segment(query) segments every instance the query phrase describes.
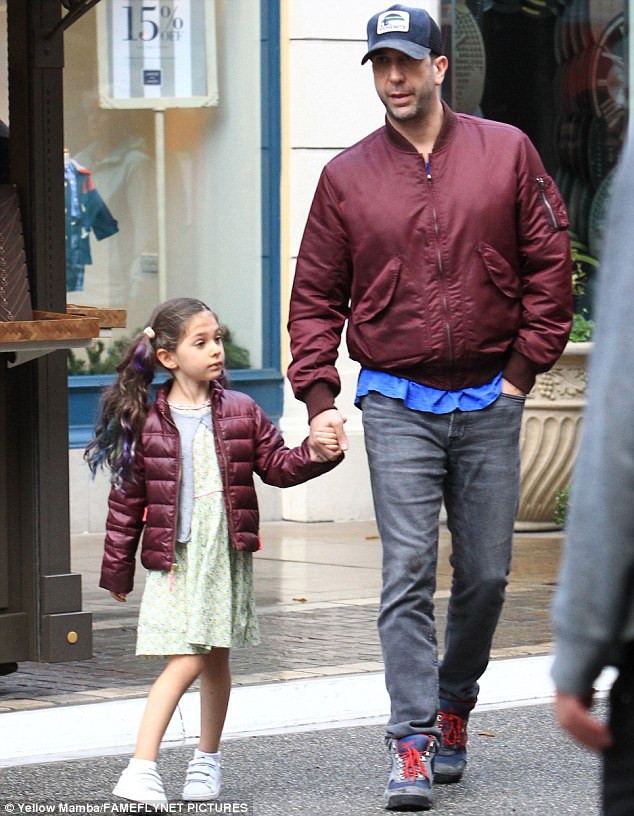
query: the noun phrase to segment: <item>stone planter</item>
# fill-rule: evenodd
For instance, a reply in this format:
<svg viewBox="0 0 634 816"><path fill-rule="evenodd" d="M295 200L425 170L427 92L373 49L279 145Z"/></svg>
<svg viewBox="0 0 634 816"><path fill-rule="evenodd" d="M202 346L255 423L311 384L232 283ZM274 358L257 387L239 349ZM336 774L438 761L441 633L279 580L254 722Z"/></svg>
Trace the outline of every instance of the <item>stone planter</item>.
<svg viewBox="0 0 634 816"><path fill-rule="evenodd" d="M538 376L535 386L527 397L520 437L521 464L521 487L516 529L525 530L557 529L554 519L556 493L569 482L579 440L582 414L586 399L587 362L592 342L568 343L561 358L552 370Z"/></svg>

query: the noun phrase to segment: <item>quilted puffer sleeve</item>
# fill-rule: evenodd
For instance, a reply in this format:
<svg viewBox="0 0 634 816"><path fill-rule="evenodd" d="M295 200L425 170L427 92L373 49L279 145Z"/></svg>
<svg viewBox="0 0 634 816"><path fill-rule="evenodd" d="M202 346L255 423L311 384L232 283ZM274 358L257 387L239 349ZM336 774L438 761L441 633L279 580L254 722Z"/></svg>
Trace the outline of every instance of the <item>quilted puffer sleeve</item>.
<svg viewBox="0 0 634 816"><path fill-rule="evenodd" d="M302 483L330 471L344 459L343 454L336 461L317 463L310 460L308 441L307 437L298 447L292 448L287 447L278 429L260 408L254 402L255 452L254 470L265 483L279 487L288 487Z"/></svg>
<svg viewBox="0 0 634 816"><path fill-rule="evenodd" d="M100 586L110 591L128 593L132 591L135 568L135 556L143 528L143 518L146 505L146 492L142 451L138 451L134 473L134 479L125 483L120 487L112 486L108 501L108 514L106 524L106 534L102 564Z"/></svg>

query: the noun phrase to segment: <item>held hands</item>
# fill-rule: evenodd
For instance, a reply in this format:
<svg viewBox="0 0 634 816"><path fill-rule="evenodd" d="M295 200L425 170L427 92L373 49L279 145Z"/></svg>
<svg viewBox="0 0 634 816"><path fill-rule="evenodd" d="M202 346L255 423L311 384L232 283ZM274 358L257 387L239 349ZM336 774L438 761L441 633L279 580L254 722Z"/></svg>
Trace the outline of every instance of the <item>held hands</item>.
<svg viewBox="0 0 634 816"><path fill-rule="evenodd" d="M347 419L341 415L337 409L333 408L322 412L313 418L310 424L309 445L311 461L318 462L332 461L339 458L342 452L348 450L348 441L343 427Z"/></svg>
<svg viewBox="0 0 634 816"><path fill-rule="evenodd" d="M602 752L612 745L613 740L609 729L605 723L589 714L593 695L583 696L557 691L554 706L556 718L560 726L564 730L578 742L596 752Z"/></svg>

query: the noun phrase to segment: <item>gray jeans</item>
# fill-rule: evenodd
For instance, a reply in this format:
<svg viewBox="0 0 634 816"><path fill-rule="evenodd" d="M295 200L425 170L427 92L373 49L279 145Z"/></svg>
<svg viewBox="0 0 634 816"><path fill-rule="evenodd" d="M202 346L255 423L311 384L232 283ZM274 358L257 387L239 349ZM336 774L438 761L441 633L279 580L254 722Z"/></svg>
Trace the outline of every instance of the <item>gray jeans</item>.
<svg viewBox="0 0 634 816"><path fill-rule="evenodd" d="M383 548L383 586L378 624L385 666L386 686L391 699L391 715L386 732L391 738L434 731L439 697L475 702L479 691L478 680L487 666L493 635L501 612L511 559L513 526L519 498L519 435L524 398L501 395L489 408L438 415L407 409L402 402L373 392L363 398L363 422L377 522ZM433 596L436 582L439 516L443 497L452 541L451 565L453 573L442 665L438 666Z"/></svg>

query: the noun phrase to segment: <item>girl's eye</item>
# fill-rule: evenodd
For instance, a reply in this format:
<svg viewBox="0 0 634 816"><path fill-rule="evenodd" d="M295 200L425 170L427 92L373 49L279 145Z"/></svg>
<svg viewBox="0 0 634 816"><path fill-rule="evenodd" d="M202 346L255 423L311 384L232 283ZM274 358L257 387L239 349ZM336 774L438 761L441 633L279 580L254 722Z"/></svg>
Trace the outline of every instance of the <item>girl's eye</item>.
<svg viewBox="0 0 634 816"><path fill-rule="evenodd" d="M222 335L218 335L215 339L216 343L217 343L220 345L222 345L223 341L223 339Z"/></svg>

